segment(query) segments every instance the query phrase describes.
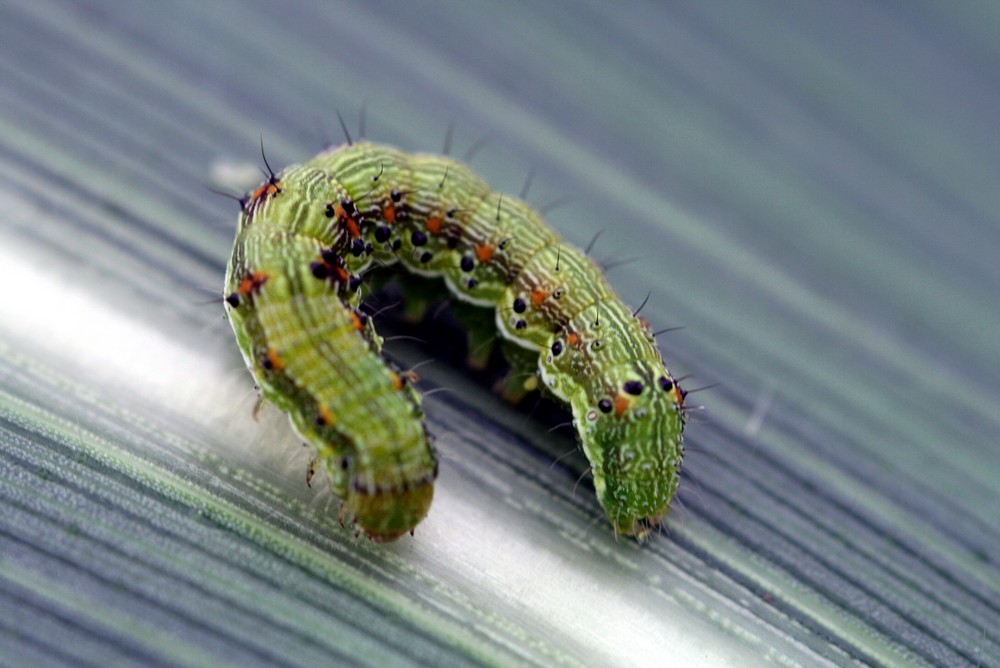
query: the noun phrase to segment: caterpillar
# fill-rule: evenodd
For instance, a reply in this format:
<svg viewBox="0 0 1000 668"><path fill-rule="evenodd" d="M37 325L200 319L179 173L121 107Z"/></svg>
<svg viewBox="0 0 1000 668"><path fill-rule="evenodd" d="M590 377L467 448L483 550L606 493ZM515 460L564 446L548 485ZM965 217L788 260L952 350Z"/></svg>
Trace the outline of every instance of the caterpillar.
<svg viewBox="0 0 1000 668"><path fill-rule="evenodd" d="M413 285L412 277L441 278L456 306L463 307L471 341L498 337L511 366L507 387L515 395L538 387L570 408L576 433L591 467L597 496L615 532L643 540L667 513L678 484L686 417L684 392L663 361L648 324L619 299L594 261L547 226L538 212L518 198L495 192L466 165L447 156L408 153L388 145L351 141L274 174L244 198L225 286L225 307L242 354L265 399L287 413L296 432L315 448L341 501L341 522L377 541L390 541L412 530L429 512L438 465L436 451L422 421L420 398L406 375L385 362L381 354L382 340L360 307L363 283L372 269L401 266L404 287ZM530 382L513 382L527 368Z"/></svg>

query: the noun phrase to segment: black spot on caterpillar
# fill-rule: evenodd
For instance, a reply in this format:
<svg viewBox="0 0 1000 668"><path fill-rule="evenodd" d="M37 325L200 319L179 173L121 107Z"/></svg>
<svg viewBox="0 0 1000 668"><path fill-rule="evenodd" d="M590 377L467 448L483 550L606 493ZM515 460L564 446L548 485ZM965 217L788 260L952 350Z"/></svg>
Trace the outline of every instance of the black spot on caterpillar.
<svg viewBox="0 0 1000 668"><path fill-rule="evenodd" d="M448 157L406 153L390 146L361 142L333 148L271 177L245 198L226 280L225 305L242 353L265 398L287 412L296 431L317 450L342 501L341 520L376 540L392 540L413 529L429 510L438 465L435 451L423 426L419 395L381 356L381 339L359 309L361 276L374 266L400 265L410 274L442 278L454 299L479 308L486 316L468 325L499 333L510 351L513 377L527 364L543 390L570 407L576 432L592 468L598 498L616 532L643 538L665 517L677 486L683 450L684 392L666 367L647 324L620 300L588 255L562 240L529 205L517 198L495 192L466 166Z"/></svg>

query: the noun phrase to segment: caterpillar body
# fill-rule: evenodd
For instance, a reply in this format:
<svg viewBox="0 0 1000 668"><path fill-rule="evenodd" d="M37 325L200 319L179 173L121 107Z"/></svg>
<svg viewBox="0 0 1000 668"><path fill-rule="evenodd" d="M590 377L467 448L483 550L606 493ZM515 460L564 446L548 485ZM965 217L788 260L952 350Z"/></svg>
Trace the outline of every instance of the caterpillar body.
<svg viewBox="0 0 1000 668"><path fill-rule="evenodd" d="M387 145L359 142L334 148L272 176L243 200L235 245L226 278L226 308L244 358L265 397L287 412L296 431L317 450L342 501L341 519L376 540L391 540L412 529L428 512L437 468L436 454L422 423L419 395L381 356L381 340L359 308L361 276L373 267L402 266L408 275L441 277L454 298L490 314L488 325L512 349L511 366L529 364L543 389L570 407L577 435L591 466L598 498L616 532L643 539L666 514L677 487L685 421L684 392L667 369L646 323L619 299L589 256L561 239L528 204L514 197L495 192L465 165L448 157L407 153Z"/></svg>

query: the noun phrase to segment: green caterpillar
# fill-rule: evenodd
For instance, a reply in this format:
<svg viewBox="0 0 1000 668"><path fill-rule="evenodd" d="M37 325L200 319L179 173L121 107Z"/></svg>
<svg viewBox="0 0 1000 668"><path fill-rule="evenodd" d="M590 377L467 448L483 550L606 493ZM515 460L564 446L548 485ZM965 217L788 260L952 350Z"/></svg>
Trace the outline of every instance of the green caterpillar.
<svg viewBox="0 0 1000 668"><path fill-rule="evenodd" d="M226 309L244 357L265 398L287 412L296 431L317 450L342 501L341 520L376 540L392 540L413 529L429 510L437 468L436 454L422 422L419 396L401 373L389 367L381 356L381 340L359 308L362 274L373 268L399 264L411 274L442 278L457 305L471 305L470 339L485 340L499 333L513 367L509 379L528 364L543 389L569 406L578 436L592 469L598 497L616 532L643 539L666 514L676 489L683 451L684 392L667 369L646 323L621 302L593 261L546 226L539 213L517 198L496 193L466 166L448 157L406 153L390 146L361 142L330 149L271 178L243 199L238 231L226 278ZM507 382L511 395L526 392L536 384Z"/></svg>

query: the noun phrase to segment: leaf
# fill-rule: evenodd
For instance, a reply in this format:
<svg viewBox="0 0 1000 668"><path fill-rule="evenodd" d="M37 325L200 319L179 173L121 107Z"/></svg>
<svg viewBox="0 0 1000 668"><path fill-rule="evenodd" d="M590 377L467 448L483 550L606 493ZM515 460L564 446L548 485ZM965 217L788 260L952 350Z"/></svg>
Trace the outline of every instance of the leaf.
<svg viewBox="0 0 1000 668"><path fill-rule="evenodd" d="M0 6L0 265L7 287L0 309L0 660L10 665L240 664L748 665L754 664L1000 665L1000 516L998 251L997 14L988 5L879 7L807 2L785 6L681 2L668 5L428 3L114 3L45 1ZM421 368L425 388L448 387L425 402L443 457L435 506L414 537L388 547L356 540L337 524L335 497L303 485L307 456L276 409L251 419L255 396L218 301L237 208L204 186L239 192L253 181L261 135L272 166L298 161L339 136L334 110L350 118L364 104L368 136L413 150L440 151L449 122L455 123L455 154L489 138L472 163L496 188L516 193L533 164L532 201L572 200L548 215L550 223L581 247L604 228L594 253L607 263L638 256L608 274L627 302L640 303L655 328L684 325L660 341L672 371L696 375L685 386L721 384L688 400L706 406L689 424L682 490L663 534L644 546L613 538L573 449L572 436L505 406L459 371L440 364ZM406 360L427 356L417 345L393 347Z"/></svg>

